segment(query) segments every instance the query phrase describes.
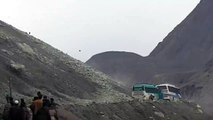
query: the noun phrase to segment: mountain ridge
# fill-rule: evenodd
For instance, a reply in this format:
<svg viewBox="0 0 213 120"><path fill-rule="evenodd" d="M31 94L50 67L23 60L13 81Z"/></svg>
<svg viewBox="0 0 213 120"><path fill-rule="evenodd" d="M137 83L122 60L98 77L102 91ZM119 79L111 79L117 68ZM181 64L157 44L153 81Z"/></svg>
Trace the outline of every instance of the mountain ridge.
<svg viewBox="0 0 213 120"><path fill-rule="evenodd" d="M132 119L136 120L149 118L162 120L165 118L177 120L193 119L195 120L206 119L210 119L212 118L202 112L202 108L197 108L195 103L181 102L168 104L167 102L143 102L135 100L122 88L117 83L112 81L111 78L101 72L93 69L80 61L73 58L34 37L25 32L19 30L10 25L0 21L0 77L1 75L0 84L0 120L3 106L6 102L4 98L8 94L10 94L10 85L12 89L12 97L15 99L19 99L24 98L29 105L33 98L38 91L41 91L43 95L47 95L49 97L53 97L57 103L59 103L58 113L61 120L68 120L72 119L79 120L100 119L106 120L109 119L117 120L124 119ZM177 111L177 108L184 110L182 111ZM174 113L170 113L172 109ZM190 117L189 115L185 113L190 113ZM186 110L185 108L189 109L191 110Z"/></svg>
<svg viewBox="0 0 213 120"><path fill-rule="evenodd" d="M125 81L128 81L126 86L130 89L133 84L140 82L151 83L160 83L165 82L173 84L182 87L184 96L187 99L195 101L204 106L207 111L211 114L213 104L210 102L213 100L212 95L213 94L208 92L212 90L212 75L213 45L212 47L213 39L212 35L213 33L213 15L211 14L213 11L213 0L201 0L194 10L178 25L163 39L150 54L150 55L144 58L140 61L134 61L134 58L127 58L133 60L128 64L130 65L122 64L119 65L124 67L121 70L120 67L114 68L117 71L128 70L131 77ZM89 59L91 60L87 60L94 63L98 66L100 71L106 73L104 67L101 66L101 64L94 60ZM115 61L113 60L118 58L111 57L110 60L102 60L106 63L103 65L110 67L112 63L107 63L107 61ZM118 81L123 81L123 77L126 73L119 72L120 76L117 77ZM109 73L109 71L107 74L115 78L113 72ZM128 59L124 57L121 63L125 63L125 59ZM104 56L104 53L101 55ZM88 61L87 63L90 65ZM128 67L133 66L135 67Z"/></svg>

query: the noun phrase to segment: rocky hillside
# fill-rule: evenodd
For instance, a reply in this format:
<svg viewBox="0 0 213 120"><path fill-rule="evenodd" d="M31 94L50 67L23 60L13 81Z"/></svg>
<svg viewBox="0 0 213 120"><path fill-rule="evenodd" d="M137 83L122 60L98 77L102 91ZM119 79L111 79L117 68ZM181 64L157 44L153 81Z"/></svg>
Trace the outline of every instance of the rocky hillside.
<svg viewBox="0 0 213 120"><path fill-rule="evenodd" d="M204 66L208 61L212 60L213 54L212 55L213 48L212 43L213 45L213 25L212 21L213 19L213 15L211 14L213 11L212 4L213 6L213 1L211 0L201 0L201 1L197 6L185 20L181 23L170 33L168 35L163 41L164 42L159 43L157 47L153 50L149 57L154 57L154 59L158 61L158 66L162 67L165 65L168 67L165 69L172 69L175 71L187 71L198 70L204 67Z"/></svg>
<svg viewBox="0 0 213 120"><path fill-rule="evenodd" d="M140 82L144 80L144 81L149 79L149 76L151 76L153 71L155 71L154 65L150 62L150 59L148 59L134 53L125 52L121 52L111 51L112 52L107 52L95 55L89 60L85 63L92 66L98 70L99 70L111 76L117 82L124 86L128 86L128 87L132 86L132 84L136 83L140 81Z"/></svg>
<svg viewBox="0 0 213 120"><path fill-rule="evenodd" d="M153 75L164 73L171 73L187 71L196 71L201 69L205 67L207 63L211 63L213 55L212 50L213 52L213 45L212 47L213 39L212 35L213 33L213 22L212 24L213 16L211 13L213 12L212 4L213 6L213 0L202 0L198 5L185 20L178 25L163 41L158 44L156 48L152 51L150 55L146 57L132 56L128 53L120 52L121 56L116 52L110 52L111 56L109 58L109 53L102 53L94 56L89 60L86 63L106 73L113 73L109 75L115 76L113 71L119 71L115 74L124 75L122 69L128 70L133 72L128 74L135 74L130 79L140 82L141 81L149 82ZM106 66L110 67L116 63L117 65L112 68L114 69L105 69ZM100 59L104 60L105 64L99 63ZM119 64L117 62L119 58L121 60ZM145 71L148 73L144 74L144 72ZM122 54L126 54L125 56Z"/></svg>
<svg viewBox="0 0 213 120"><path fill-rule="evenodd" d="M58 109L59 116L61 120L75 120L108 119L119 120L124 119L128 120L147 119L156 119L161 120L165 119L180 120L192 119L196 120L207 119L212 119L206 115L198 105L191 103L181 101L172 103L164 101L154 102L142 102L135 100L127 94L127 93L108 77L102 73L95 70L81 62L69 56L45 43L40 40L1 21L0 22L0 77L1 75L0 84L0 118L1 120L2 106L6 101L4 99L6 94L9 94L9 86L8 82L10 81L12 90L12 94L15 99L25 98L28 104L38 90L50 97L54 97L60 105Z"/></svg>
<svg viewBox="0 0 213 120"><path fill-rule="evenodd" d="M102 100L109 101L126 99L124 94L120 92L121 90L105 75L92 69L81 62L69 56L45 43L40 40L5 23L0 20L0 72L1 80L0 84L1 88L0 92L1 98L9 91L8 85L8 81L11 81L12 88L14 95L29 97L31 97L35 94L37 90L41 90L49 96L56 96L66 101L70 101L87 102L91 100L102 101ZM3 103L2 99L0 99L0 103Z"/></svg>
<svg viewBox="0 0 213 120"><path fill-rule="evenodd" d="M98 104L94 103L87 106L71 106L68 110L72 111L76 115L78 119L85 120L89 119L90 120L94 120L92 119L99 120L211 120L212 118L205 115L200 108L200 106L192 103L186 102L174 102L176 103L164 101L154 102L146 102L132 101L130 102L124 102L109 104Z"/></svg>
<svg viewBox="0 0 213 120"><path fill-rule="evenodd" d="M211 114L213 110L212 98L213 94L212 94L213 78L212 74L213 48L213 13L212 15L213 9L213 0L202 0L197 6L173 31L168 34L163 41L158 44L156 48L152 51L150 55L146 57L137 58L137 61L135 58L123 57L121 63L127 63L126 60L130 64L118 64L119 66L114 65L113 69L109 75L121 81L125 81L124 78L126 78L126 73L121 70L127 70L131 76L128 77L127 81L122 83L129 83L125 86L130 86L135 83L139 82L158 83L166 83L164 82L175 84L181 87L183 91L185 98L196 101L205 107L206 110ZM106 66L110 67L116 60L121 58L118 54L117 56L107 57L110 59L105 59L105 63L106 64L102 65L94 58L98 56L95 56L86 63L95 67L98 66L97 68L105 73L110 73L109 70L102 69ZM120 71L118 77L115 77L113 70ZM104 57L106 53L98 54L99 58L100 56Z"/></svg>

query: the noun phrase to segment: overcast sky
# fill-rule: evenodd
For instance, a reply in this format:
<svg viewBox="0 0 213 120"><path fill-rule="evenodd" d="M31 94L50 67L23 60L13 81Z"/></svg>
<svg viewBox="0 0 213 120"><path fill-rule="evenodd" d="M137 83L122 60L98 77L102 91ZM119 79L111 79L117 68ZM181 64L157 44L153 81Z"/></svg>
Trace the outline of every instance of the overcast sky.
<svg viewBox="0 0 213 120"><path fill-rule="evenodd" d="M34 36L50 44L77 59L84 61L88 60L93 55L101 52L110 51L125 51L134 52L143 56L147 56L166 35L190 13L201 0L5 0L1 1L0 14L0 19L24 31L29 32Z"/></svg>

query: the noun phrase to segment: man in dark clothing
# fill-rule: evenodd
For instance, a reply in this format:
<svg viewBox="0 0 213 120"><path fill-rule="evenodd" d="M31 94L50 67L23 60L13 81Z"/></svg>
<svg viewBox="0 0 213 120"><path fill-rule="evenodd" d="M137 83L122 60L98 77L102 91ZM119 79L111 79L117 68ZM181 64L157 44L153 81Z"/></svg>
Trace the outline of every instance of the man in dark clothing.
<svg viewBox="0 0 213 120"><path fill-rule="evenodd" d="M31 110L27 107L25 102L24 99L21 99L20 107L21 109L21 113L22 119L20 120L32 120L32 114Z"/></svg>
<svg viewBox="0 0 213 120"><path fill-rule="evenodd" d="M10 100L10 98L7 94L6 99L7 103L5 104L3 114L3 120L9 120L9 113L10 109L12 106Z"/></svg>
<svg viewBox="0 0 213 120"><path fill-rule="evenodd" d="M22 120L22 113L21 115L22 111L21 108L17 105L19 104L18 100L15 100L14 102L14 106L11 107L9 113L9 120Z"/></svg>
<svg viewBox="0 0 213 120"><path fill-rule="evenodd" d="M37 93L38 98L41 99L42 99L43 96L39 90Z"/></svg>
<svg viewBox="0 0 213 120"><path fill-rule="evenodd" d="M50 106L55 106L53 107L59 106L56 102L55 104L54 98L50 98Z"/></svg>
<svg viewBox="0 0 213 120"><path fill-rule="evenodd" d="M49 108L50 104L50 100L46 97L48 96L43 96L43 104L46 104Z"/></svg>
<svg viewBox="0 0 213 120"><path fill-rule="evenodd" d="M9 99L11 106L14 106L14 101L12 97L9 98Z"/></svg>
<svg viewBox="0 0 213 120"><path fill-rule="evenodd" d="M48 105L45 103L44 103L42 108L38 110L38 111L36 115L36 120L51 120L50 116L49 111Z"/></svg>

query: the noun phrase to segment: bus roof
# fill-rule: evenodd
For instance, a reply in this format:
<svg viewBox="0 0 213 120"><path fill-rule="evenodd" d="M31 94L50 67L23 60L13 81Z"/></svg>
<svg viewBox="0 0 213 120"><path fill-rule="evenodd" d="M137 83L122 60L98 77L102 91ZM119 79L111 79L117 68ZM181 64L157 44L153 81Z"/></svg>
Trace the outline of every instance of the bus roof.
<svg viewBox="0 0 213 120"><path fill-rule="evenodd" d="M160 84L156 86L168 86L173 87L179 89L179 88L174 85L166 83L167 84Z"/></svg>
<svg viewBox="0 0 213 120"><path fill-rule="evenodd" d="M152 88L156 88L156 85L150 84L136 84L132 87L144 87L142 86Z"/></svg>

